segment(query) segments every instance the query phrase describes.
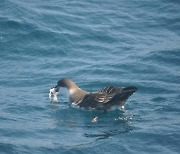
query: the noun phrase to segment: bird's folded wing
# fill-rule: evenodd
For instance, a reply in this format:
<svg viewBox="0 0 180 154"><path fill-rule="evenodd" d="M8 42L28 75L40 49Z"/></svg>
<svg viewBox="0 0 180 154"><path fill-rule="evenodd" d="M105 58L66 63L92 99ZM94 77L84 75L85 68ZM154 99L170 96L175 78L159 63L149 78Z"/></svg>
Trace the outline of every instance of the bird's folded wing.
<svg viewBox="0 0 180 154"><path fill-rule="evenodd" d="M109 87L106 87L102 89L99 91L97 92L99 93L106 94L104 95L112 94L113 95L118 93L122 91L124 88L111 86L107 86Z"/></svg>
<svg viewBox="0 0 180 154"><path fill-rule="evenodd" d="M90 93L85 96L79 105L80 107L89 108L101 108L103 105L104 104L110 101L114 96L116 94L121 91L122 91L122 88L121 88L110 86L111 87L106 87L103 89L99 91L94 93Z"/></svg>
<svg viewBox="0 0 180 154"><path fill-rule="evenodd" d="M119 87L109 86L110 87L105 87L105 88L99 91L94 93L90 93L86 95L85 96L82 100L78 105L87 109L92 109L94 108L99 109L97 108L101 109L106 106L111 105L117 104L117 102L126 101L130 95L131 95L138 89L135 87L129 87L123 88Z"/></svg>

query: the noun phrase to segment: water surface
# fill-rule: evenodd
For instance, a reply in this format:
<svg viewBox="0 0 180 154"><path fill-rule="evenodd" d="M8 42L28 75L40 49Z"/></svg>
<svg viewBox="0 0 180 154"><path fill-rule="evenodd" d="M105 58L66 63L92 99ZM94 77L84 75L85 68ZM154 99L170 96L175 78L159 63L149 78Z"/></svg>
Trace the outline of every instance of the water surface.
<svg viewBox="0 0 180 154"><path fill-rule="evenodd" d="M180 149L180 118L180 108L179 104L180 94L180 19L180 5L178 1L159 0L145 1L138 0L128 1L122 0L115 2L109 0L99 1L95 0L87 1L67 1L61 0L49 1L51 0L43 1L27 0L29 1L2 0L0 6L0 111L0 153L49 153L153 153L179 153ZM78 84L81 88L91 91L95 91L110 85L123 86L136 86L140 89L127 101L125 114L118 110L109 112L99 119L98 123L91 123L92 118L98 114L96 111L92 112L71 108L68 104L64 96L59 96L59 103L53 104L49 101L48 96L49 88L55 85L57 81L64 77L68 77Z"/></svg>

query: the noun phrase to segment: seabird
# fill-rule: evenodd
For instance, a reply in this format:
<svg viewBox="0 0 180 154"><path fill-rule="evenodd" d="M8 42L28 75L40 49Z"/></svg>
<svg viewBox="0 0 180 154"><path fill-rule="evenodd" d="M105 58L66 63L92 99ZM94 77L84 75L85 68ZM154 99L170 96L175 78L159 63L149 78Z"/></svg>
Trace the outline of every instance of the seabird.
<svg viewBox="0 0 180 154"><path fill-rule="evenodd" d="M128 98L136 91L137 91L137 88L133 86L129 87L121 87L109 86L102 89L96 92L90 92L80 89L74 82L69 79L65 78L62 79L58 81L56 86L50 89L49 96L49 98L53 101L57 101L57 95L61 88L65 88L68 90L69 94L69 99L70 103L77 106L81 108L88 109L95 109L104 111L103 113L111 109L115 108L119 108L123 111L125 111L124 108L124 106ZM96 122L97 120L101 114L97 116L91 121Z"/></svg>

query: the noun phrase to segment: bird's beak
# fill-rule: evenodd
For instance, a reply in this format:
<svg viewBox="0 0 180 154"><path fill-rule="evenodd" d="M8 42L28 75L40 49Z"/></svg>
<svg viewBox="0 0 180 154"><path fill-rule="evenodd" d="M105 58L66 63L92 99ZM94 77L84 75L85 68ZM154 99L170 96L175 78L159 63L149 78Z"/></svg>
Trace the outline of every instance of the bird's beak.
<svg viewBox="0 0 180 154"><path fill-rule="evenodd" d="M54 89L55 92L59 92L60 87L59 86L55 86Z"/></svg>

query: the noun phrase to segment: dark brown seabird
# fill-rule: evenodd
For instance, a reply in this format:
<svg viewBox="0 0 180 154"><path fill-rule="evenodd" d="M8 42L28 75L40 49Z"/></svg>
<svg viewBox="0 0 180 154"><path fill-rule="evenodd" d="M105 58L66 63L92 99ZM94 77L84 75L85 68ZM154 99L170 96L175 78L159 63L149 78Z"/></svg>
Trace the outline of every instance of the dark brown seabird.
<svg viewBox="0 0 180 154"><path fill-rule="evenodd" d="M136 91L137 91L137 88L133 86L131 87L118 87L110 86L100 90L96 92L91 92L85 91L79 88L75 83L70 80L66 78L64 78L58 81L56 86L50 89L49 98L53 101L57 101L57 95L61 87L67 88L68 91L70 95L69 96L70 103L77 106L81 108L90 109L94 109L101 110L105 112L111 109L116 108L121 108L123 112L124 110L124 106L128 98ZM96 122L100 115L98 116L97 116L91 121Z"/></svg>

